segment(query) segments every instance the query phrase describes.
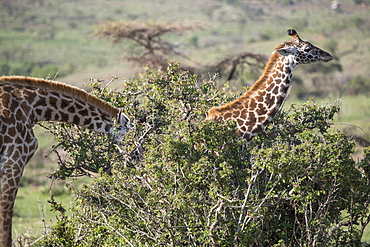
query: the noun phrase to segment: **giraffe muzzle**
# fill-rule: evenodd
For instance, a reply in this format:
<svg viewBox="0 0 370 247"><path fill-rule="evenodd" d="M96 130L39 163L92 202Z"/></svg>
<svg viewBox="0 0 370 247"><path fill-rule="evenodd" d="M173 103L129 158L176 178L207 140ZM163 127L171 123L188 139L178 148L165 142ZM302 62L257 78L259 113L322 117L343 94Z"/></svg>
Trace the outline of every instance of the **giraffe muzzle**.
<svg viewBox="0 0 370 247"><path fill-rule="evenodd" d="M322 57L322 61L327 62L331 61L332 59L333 61L333 58L330 54L325 52L326 53L322 55L323 59Z"/></svg>

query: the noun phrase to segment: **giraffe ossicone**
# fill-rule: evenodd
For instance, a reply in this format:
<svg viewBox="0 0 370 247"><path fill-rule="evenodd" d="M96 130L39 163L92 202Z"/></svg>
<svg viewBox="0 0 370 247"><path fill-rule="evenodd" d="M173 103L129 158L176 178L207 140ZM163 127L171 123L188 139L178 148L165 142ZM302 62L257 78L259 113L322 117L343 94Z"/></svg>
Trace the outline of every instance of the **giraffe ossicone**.
<svg viewBox="0 0 370 247"><path fill-rule="evenodd" d="M276 47L268 61L260 78L242 96L235 100L219 107L214 107L210 109L205 120L211 120L222 121L235 120L238 128L237 134L248 142L268 125L279 109L287 96L291 83L292 74L298 64L305 64L322 61L327 62L334 58L328 53L306 41L301 40L297 32L293 29L287 30L288 35L292 37L291 41L280 44Z"/></svg>
<svg viewBox="0 0 370 247"><path fill-rule="evenodd" d="M12 219L14 203L24 168L33 155L36 150L38 145L37 140L33 133L33 128L36 123L40 121L54 121L72 123L82 126L97 132L103 132L108 133L114 138L116 142L121 142L124 137L131 127L129 118L119 109L99 99L76 87L58 82L41 79L17 76L0 77L0 247L11 246L12 242L11 236L12 226Z"/></svg>

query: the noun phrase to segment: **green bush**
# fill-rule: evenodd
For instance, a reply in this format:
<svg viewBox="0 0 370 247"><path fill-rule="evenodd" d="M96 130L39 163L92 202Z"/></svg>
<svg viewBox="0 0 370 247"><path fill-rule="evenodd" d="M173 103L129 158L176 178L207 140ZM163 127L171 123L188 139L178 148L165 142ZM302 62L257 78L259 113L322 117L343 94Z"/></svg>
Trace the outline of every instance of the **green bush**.
<svg viewBox="0 0 370 247"><path fill-rule="evenodd" d="M369 215L369 182L368 173L370 150L366 151L364 160L358 164L353 161L354 145L341 131L331 130L331 121L340 108L336 105L318 106L311 101L301 105L293 105L289 111L279 113L270 125L248 145L235 135L235 122L222 123L204 122L205 114L210 107L236 98L223 90L216 90L213 81L200 82L197 77L186 72L180 72L178 64L172 62L165 73L149 70L141 78L128 81L121 91L112 91L95 82L91 84L93 94L119 107L123 107L135 124L135 128L126 136L123 146L118 147L105 135L92 133L70 125L52 125L50 130L58 140L58 147L68 151L68 159L60 159L60 169L54 175L61 178L95 172L101 174L76 192L70 208L71 216L66 215L64 207L51 201L52 205L61 215L49 234L44 236L41 246L325 246L358 246Z"/></svg>

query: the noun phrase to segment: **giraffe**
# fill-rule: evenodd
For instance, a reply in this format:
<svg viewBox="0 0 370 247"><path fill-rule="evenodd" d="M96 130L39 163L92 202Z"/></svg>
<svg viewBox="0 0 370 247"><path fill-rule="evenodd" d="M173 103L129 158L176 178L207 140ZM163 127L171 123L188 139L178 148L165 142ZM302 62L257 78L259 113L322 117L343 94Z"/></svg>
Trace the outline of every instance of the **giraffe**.
<svg viewBox="0 0 370 247"><path fill-rule="evenodd" d="M12 242L11 237L13 207L23 170L25 166L30 160L37 148L38 144L33 132L33 128L36 123L40 121L54 121L72 123L85 127L94 131L110 133L116 142L121 142L126 133L131 127L129 118L119 109L91 95L80 89L59 82L27 77L15 76L5 77L0 77L0 247L11 246Z"/></svg>
<svg viewBox="0 0 370 247"><path fill-rule="evenodd" d="M292 73L298 64L306 64L321 61L328 62L334 58L328 53L306 41L301 40L297 32L293 29L287 30L288 35L292 37L292 41L282 43L276 47L268 61L260 78L240 97L232 102L223 105L219 107L214 107L210 109L205 121L213 120L220 121L236 120L238 130L237 134L249 143L253 137L263 130L269 124L276 113L282 105L288 93L291 83Z"/></svg>

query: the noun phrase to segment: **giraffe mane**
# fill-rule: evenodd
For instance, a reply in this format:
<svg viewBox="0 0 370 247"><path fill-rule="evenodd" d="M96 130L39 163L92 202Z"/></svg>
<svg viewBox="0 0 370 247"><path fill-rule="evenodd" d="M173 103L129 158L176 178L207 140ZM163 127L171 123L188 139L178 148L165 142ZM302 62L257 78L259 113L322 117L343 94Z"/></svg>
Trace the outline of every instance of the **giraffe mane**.
<svg viewBox="0 0 370 247"><path fill-rule="evenodd" d="M48 80L37 78L28 77L20 76L4 76L0 78L0 82L4 82L8 83L17 84L23 86L33 87L39 89L48 90L64 94L81 100L92 105L105 112L106 112L112 116L116 116L119 112L119 109L100 99L94 96L79 88L66 84L56 81Z"/></svg>
<svg viewBox="0 0 370 247"><path fill-rule="evenodd" d="M274 51L266 64L262 74L259 78L242 96L235 100L229 103L223 105L219 107L214 107L210 109L206 118L206 120L217 118L218 115L223 112L238 108L241 103L242 102L248 98L249 98L262 87L264 86L264 83L272 72L275 64L279 59L281 56L278 52ZM283 43L278 45L275 49L275 50L284 47L285 43Z"/></svg>
<svg viewBox="0 0 370 247"><path fill-rule="evenodd" d="M249 98L252 94L258 90L263 86L265 86L263 84L267 79L273 71L274 66L281 56L277 51L276 53L276 49L280 49L280 48L284 47L285 44L281 44L277 46L266 64L262 74L259 78L252 86L242 97L242 99Z"/></svg>

